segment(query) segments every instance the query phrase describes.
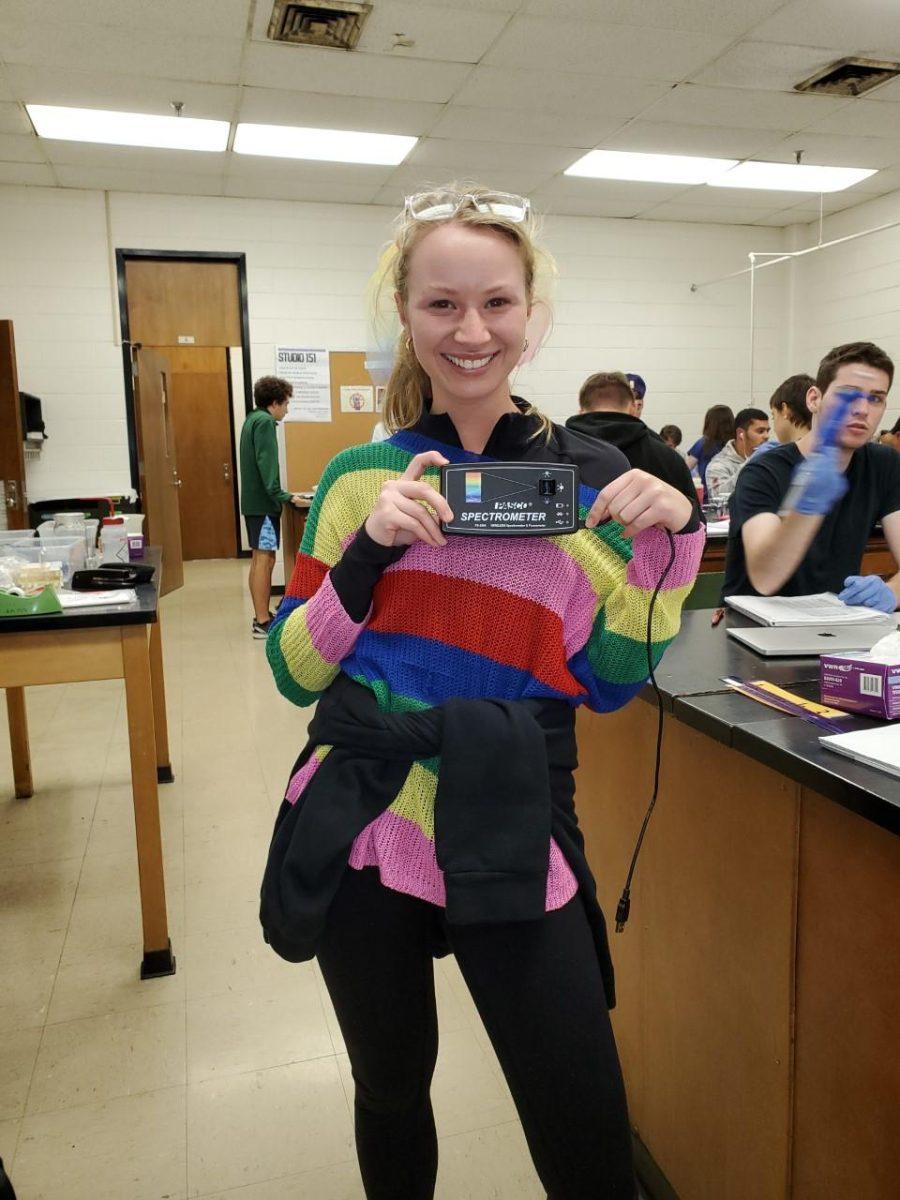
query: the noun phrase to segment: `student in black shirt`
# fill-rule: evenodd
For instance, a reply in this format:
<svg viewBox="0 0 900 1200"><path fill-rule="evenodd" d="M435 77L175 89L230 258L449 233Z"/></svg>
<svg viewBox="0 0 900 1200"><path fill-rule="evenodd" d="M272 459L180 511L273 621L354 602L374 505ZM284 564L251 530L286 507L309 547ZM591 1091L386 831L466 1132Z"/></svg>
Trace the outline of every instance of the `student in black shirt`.
<svg viewBox="0 0 900 1200"><path fill-rule="evenodd" d="M883 416L894 368L889 356L872 343L850 343L831 350L819 365L815 386L809 389L807 403L812 415L812 430L793 444L777 447L748 463L738 478L731 504L731 522L723 594L803 595L834 591L848 604L862 604L892 613L900 601L900 572L885 583L877 575L859 576L863 553L875 522L880 521L893 558L900 562L900 454L871 440ZM841 387L859 389L832 450L820 450L816 436L821 421ZM792 482L801 484L790 503L790 512L783 509Z"/></svg>
<svg viewBox="0 0 900 1200"><path fill-rule="evenodd" d="M695 503L698 495L685 459L638 417L636 396L626 376L618 371L593 374L583 384L579 394L580 413L566 420L566 428L588 437L600 439L621 449L632 468L641 469L669 484Z"/></svg>

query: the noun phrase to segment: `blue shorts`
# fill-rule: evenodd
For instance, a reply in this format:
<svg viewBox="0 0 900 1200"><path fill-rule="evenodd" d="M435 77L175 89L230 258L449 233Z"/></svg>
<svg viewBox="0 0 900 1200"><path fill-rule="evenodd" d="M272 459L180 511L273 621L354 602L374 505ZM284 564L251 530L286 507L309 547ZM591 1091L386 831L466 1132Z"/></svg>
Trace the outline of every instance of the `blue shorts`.
<svg viewBox="0 0 900 1200"><path fill-rule="evenodd" d="M261 531L267 515L245 515L244 519L250 546L253 550L258 550ZM281 515L279 514L274 516L270 515L269 518L275 534L276 548L280 547Z"/></svg>

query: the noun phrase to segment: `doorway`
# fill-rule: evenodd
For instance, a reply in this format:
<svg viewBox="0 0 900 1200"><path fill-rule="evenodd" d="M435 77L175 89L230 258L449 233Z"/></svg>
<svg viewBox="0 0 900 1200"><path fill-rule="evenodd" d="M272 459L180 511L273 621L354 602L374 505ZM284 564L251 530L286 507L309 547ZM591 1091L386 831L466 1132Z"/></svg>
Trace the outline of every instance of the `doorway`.
<svg viewBox="0 0 900 1200"><path fill-rule="evenodd" d="M124 350L150 348L164 356L173 459L179 481L177 495L184 560L236 557L241 553L236 444L236 424L251 407L245 255L155 251L117 250ZM126 375L133 486L140 490L140 468L133 393L129 390L130 368ZM233 348L240 349L243 366L243 395L233 397L230 365Z"/></svg>

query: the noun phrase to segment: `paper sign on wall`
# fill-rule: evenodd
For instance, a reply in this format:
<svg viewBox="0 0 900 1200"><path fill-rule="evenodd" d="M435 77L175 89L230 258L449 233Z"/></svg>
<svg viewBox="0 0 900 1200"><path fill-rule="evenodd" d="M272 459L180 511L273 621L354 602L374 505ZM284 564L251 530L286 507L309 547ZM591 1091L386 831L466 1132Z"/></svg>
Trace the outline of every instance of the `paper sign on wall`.
<svg viewBox="0 0 900 1200"><path fill-rule="evenodd" d="M294 390L285 420L301 422L330 422L332 418L331 411L329 350L276 346L275 351L275 372L281 378L292 384Z"/></svg>
<svg viewBox="0 0 900 1200"><path fill-rule="evenodd" d="M346 413L369 413L374 412L374 387L364 385L342 385L340 391L341 412Z"/></svg>

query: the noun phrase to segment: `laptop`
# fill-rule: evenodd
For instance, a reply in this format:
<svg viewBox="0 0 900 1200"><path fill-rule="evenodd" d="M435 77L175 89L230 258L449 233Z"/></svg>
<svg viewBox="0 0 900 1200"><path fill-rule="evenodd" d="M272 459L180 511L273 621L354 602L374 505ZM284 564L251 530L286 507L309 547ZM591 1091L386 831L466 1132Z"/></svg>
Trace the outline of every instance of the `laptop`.
<svg viewBox="0 0 900 1200"><path fill-rule="evenodd" d="M755 626L727 629L728 636L742 643L764 657L791 657L818 656L825 653L837 653L845 651L867 651L896 627L896 622L887 620L883 623L835 628L825 626L799 627L777 627Z"/></svg>

